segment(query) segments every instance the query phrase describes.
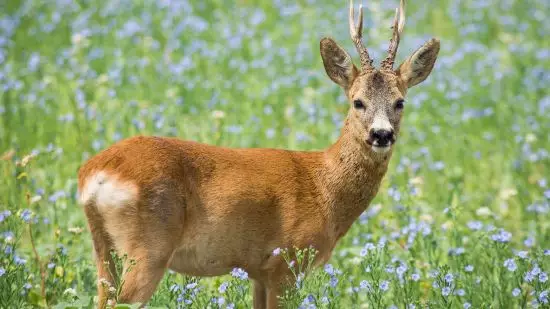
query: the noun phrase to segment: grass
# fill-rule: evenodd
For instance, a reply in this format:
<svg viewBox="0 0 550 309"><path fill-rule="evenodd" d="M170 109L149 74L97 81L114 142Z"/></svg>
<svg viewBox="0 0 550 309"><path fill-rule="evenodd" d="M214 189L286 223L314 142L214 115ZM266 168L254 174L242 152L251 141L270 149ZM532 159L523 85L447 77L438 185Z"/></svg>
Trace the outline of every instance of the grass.
<svg viewBox="0 0 550 309"><path fill-rule="evenodd" d="M173 136L231 147L272 147L303 150L326 148L336 139L348 106L341 90L326 77L319 54L319 41L324 35L336 38L359 62L347 31L347 4L321 0L239 1L38 1L6 1L0 4L0 245L0 308L89 307L97 290L90 235L75 197L77 169L87 158L120 139L138 134ZM423 308L528 308L548 306L550 250L550 87L549 6L546 0L408 1L405 32L398 55L398 63L431 36L440 38L442 49L431 77L408 93L400 139L387 174L375 201L339 243L328 265L304 278L284 296L284 307L359 308ZM249 281L233 276L202 279L167 273L149 305L155 307L251 307ZM389 42L392 11L398 2L373 0L366 3L365 40L372 56L379 62Z"/></svg>

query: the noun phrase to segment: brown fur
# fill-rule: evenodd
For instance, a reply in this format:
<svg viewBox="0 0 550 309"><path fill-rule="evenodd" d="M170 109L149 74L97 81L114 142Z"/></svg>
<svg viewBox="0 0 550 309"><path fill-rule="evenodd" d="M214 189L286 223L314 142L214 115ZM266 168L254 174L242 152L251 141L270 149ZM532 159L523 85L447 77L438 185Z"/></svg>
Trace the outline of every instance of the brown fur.
<svg viewBox="0 0 550 309"><path fill-rule="evenodd" d="M96 181L101 191L109 184L128 191L131 198L107 200L93 196L83 202L97 257L98 278L113 281L103 261L111 261L107 251L114 249L136 260L137 264L126 277L119 301L147 303L167 268L182 273L199 276L215 276L229 273L235 267L243 267L254 281L254 308L275 308L284 282L290 278L287 266L282 257L271 254L275 248L313 247L319 251L316 264L326 263L336 244L375 196L387 169L392 150L377 154L365 141L375 117L385 117L397 133L402 115L394 107L395 101L404 97L409 86L426 78L431 71L440 43L434 39L421 48L429 50L414 54L396 72L376 70L361 72L354 66L349 55L331 39L322 39L321 52L328 76L343 88L350 102L360 99L365 103L365 110L350 109L338 140L325 151L314 152L273 149L231 149L173 138L137 136L117 143L88 160L79 170L79 188L80 194L91 181ZM107 295L99 289L100 307L105 306ZM91 177L101 172L107 176L99 182Z"/></svg>

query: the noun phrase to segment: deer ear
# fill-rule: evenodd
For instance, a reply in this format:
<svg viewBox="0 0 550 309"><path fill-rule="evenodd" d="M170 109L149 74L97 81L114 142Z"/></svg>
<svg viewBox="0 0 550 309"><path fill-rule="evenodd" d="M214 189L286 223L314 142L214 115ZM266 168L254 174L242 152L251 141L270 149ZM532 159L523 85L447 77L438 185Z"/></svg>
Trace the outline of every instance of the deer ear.
<svg viewBox="0 0 550 309"><path fill-rule="evenodd" d="M333 40L330 38L323 38L320 42L320 52L326 72L330 79L345 89L349 89L359 72L353 63L350 55Z"/></svg>
<svg viewBox="0 0 550 309"><path fill-rule="evenodd" d="M396 74L406 83L409 88L423 82L428 77L432 70L438 55L440 44L439 40L433 38L426 43L414 52L407 60L402 63L396 71Z"/></svg>

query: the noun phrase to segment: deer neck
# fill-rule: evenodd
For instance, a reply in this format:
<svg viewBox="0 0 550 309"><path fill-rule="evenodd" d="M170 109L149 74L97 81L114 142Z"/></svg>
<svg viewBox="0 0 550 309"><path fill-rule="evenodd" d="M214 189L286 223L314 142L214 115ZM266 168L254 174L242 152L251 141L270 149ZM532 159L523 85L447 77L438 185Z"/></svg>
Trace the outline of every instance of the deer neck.
<svg viewBox="0 0 550 309"><path fill-rule="evenodd" d="M366 143L364 136L353 132L361 132L354 127L347 117L341 132L341 136L330 148L325 151L324 177L323 189L326 200L327 213L334 232L338 238L346 232L352 224L367 207L375 196L386 172L391 154L391 150L384 155L373 152Z"/></svg>

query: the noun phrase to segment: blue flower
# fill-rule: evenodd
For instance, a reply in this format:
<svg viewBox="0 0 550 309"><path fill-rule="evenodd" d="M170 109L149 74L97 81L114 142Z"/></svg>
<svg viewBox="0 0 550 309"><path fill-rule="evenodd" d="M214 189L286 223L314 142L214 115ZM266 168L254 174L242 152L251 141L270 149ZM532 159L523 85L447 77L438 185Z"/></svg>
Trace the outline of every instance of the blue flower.
<svg viewBox="0 0 550 309"><path fill-rule="evenodd" d="M365 244L364 248L368 250L374 250L376 249L375 245L371 242L369 242Z"/></svg>
<svg viewBox="0 0 550 309"><path fill-rule="evenodd" d="M24 259L23 259L16 255L14 255L14 258L13 258L16 265L22 265L26 264L27 261Z"/></svg>
<svg viewBox="0 0 550 309"><path fill-rule="evenodd" d="M514 272L517 268L517 266L514 260L515 259L508 259L504 261L504 265L510 272Z"/></svg>
<svg viewBox="0 0 550 309"><path fill-rule="evenodd" d="M58 244L57 247L58 252L62 255L66 256L67 254L67 248L62 244Z"/></svg>
<svg viewBox="0 0 550 309"><path fill-rule="evenodd" d="M308 294L310 295L307 295L303 302L303 303L307 304L311 304L315 302L315 299L313 295L312 294Z"/></svg>
<svg viewBox="0 0 550 309"><path fill-rule="evenodd" d="M543 272L542 271L539 275L539 281L543 283L547 281L548 281L548 277L547 273Z"/></svg>
<svg viewBox="0 0 550 309"><path fill-rule="evenodd" d="M269 139L273 139L276 133L275 129L271 128L268 128L265 133L266 137Z"/></svg>
<svg viewBox="0 0 550 309"><path fill-rule="evenodd" d="M437 270L433 270L429 272L428 275L429 278L434 278L438 276L439 275L439 271Z"/></svg>
<svg viewBox="0 0 550 309"><path fill-rule="evenodd" d="M417 273L415 273L411 275L411 279L416 282L417 281L420 279L420 275Z"/></svg>
<svg viewBox="0 0 550 309"><path fill-rule="evenodd" d="M447 297L445 296L449 296L449 295L451 291L452 290L448 287L444 287L442 290L442 296Z"/></svg>
<svg viewBox="0 0 550 309"><path fill-rule="evenodd" d="M446 274L444 278L445 281L449 284L453 282L454 281L454 277L453 275L449 273L450 274Z"/></svg>
<svg viewBox="0 0 550 309"><path fill-rule="evenodd" d="M513 235L509 232L504 230L505 229L500 229L498 233L491 236L492 239L497 242L506 243L510 241L512 236Z"/></svg>
<svg viewBox="0 0 550 309"><path fill-rule="evenodd" d="M465 290L463 289L458 289L455 293L456 295L461 296L461 297L465 295Z"/></svg>
<svg viewBox="0 0 550 309"><path fill-rule="evenodd" d="M369 251L377 249L373 243L369 242L368 243L367 242L362 250L361 249L360 255L363 257L367 255Z"/></svg>
<svg viewBox="0 0 550 309"><path fill-rule="evenodd" d="M384 249L385 246L386 248L386 239L383 235L380 239L379 241L378 239L378 244L376 244L376 247L379 249Z"/></svg>
<svg viewBox="0 0 550 309"><path fill-rule="evenodd" d="M466 250L462 247L458 247L460 248L452 248L449 250L449 254L452 255L457 256L462 255L465 251Z"/></svg>
<svg viewBox="0 0 550 309"><path fill-rule="evenodd" d="M4 221L5 219L11 215L11 211L7 210L3 210L5 211L0 212L0 223Z"/></svg>
<svg viewBox="0 0 550 309"><path fill-rule="evenodd" d="M517 256L523 259L526 259L528 255L528 252L526 251L520 251L516 253L516 257Z"/></svg>
<svg viewBox="0 0 550 309"><path fill-rule="evenodd" d="M244 270L240 268L234 268L231 273L232 276L238 278L242 280L244 280L248 279L248 273Z"/></svg>
<svg viewBox="0 0 550 309"><path fill-rule="evenodd" d="M278 247L274 249L272 253L273 256L277 256L280 255L281 251L281 248Z"/></svg>
<svg viewBox="0 0 550 309"><path fill-rule="evenodd" d="M330 286L334 288L338 283L339 282L337 277L333 276L332 275L329 282Z"/></svg>
<svg viewBox="0 0 550 309"><path fill-rule="evenodd" d="M529 271L525 273L524 276L525 281L530 282L531 282L535 279L535 275L534 275Z"/></svg>
<svg viewBox="0 0 550 309"><path fill-rule="evenodd" d="M514 288L512 292L512 295L515 297L519 296L521 292L522 291L518 288Z"/></svg>
<svg viewBox="0 0 550 309"><path fill-rule="evenodd" d="M10 242L15 236L15 234L11 231L6 231L1 234L4 239L6 242Z"/></svg>
<svg viewBox="0 0 550 309"><path fill-rule="evenodd" d="M326 264L324 267L324 271L328 274L332 276L333 274L334 276L334 269L332 265L330 264Z"/></svg>
<svg viewBox="0 0 550 309"><path fill-rule="evenodd" d="M179 285L177 284L172 284L170 288L169 289L170 292L175 293L179 291L181 289ZM53 264L52 262L51 264Z"/></svg>
<svg viewBox="0 0 550 309"><path fill-rule="evenodd" d="M407 270L407 269L406 265L402 264L400 266L396 268L396 273L400 276L402 276Z"/></svg>
<svg viewBox="0 0 550 309"><path fill-rule="evenodd" d="M219 286L218 291L221 293L225 293L229 285L229 283L228 282L224 282Z"/></svg>
<svg viewBox="0 0 550 309"><path fill-rule="evenodd" d="M484 224L479 221L471 221L469 222L468 223L468 228L469 228L474 231L478 231L482 229Z"/></svg>
<svg viewBox="0 0 550 309"><path fill-rule="evenodd" d="M48 202L54 203L61 198L64 198L68 195L62 190L60 190L53 193L53 194L49 196L48 200L50 201ZM101 146L99 145L96 150L98 150Z"/></svg>
<svg viewBox="0 0 550 309"><path fill-rule="evenodd" d="M0 277L2 277L6 272L6 270L2 267L0 267Z"/></svg>
<svg viewBox="0 0 550 309"><path fill-rule="evenodd" d="M467 302L463 304L463 308L466 309L472 308L471 307L472 305L468 302Z"/></svg>
<svg viewBox="0 0 550 309"><path fill-rule="evenodd" d="M379 285L379 288L383 291L387 291L389 289L390 283L387 281L386 280L382 281Z"/></svg>
<svg viewBox="0 0 550 309"><path fill-rule="evenodd" d="M371 287L370 283L366 280L362 280L360 283L360 288L362 289L366 289L370 290L371 288Z"/></svg>
<svg viewBox="0 0 550 309"><path fill-rule="evenodd" d="M301 305L301 306L298 307L301 309L313 309L317 308L315 304L315 299L313 295L310 294L306 296Z"/></svg>
<svg viewBox="0 0 550 309"><path fill-rule="evenodd" d="M532 247L534 245L535 239L531 236L526 239L525 238L524 245L528 247Z"/></svg>
<svg viewBox="0 0 550 309"><path fill-rule="evenodd" d="M20 216L22 220L26 223L29 223L32 215L32 213L29 209L25 209L21 212Z"/></svg>
<svg viewBox="0 0 550 309"><path fill-rule="evenodd" d="M472 272L474 270L474 266L472 265L466 265L468 266L464 266L466 267L464 268L466 272Z"/></svg>

